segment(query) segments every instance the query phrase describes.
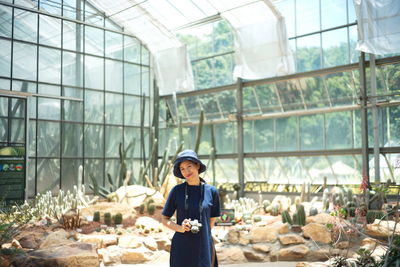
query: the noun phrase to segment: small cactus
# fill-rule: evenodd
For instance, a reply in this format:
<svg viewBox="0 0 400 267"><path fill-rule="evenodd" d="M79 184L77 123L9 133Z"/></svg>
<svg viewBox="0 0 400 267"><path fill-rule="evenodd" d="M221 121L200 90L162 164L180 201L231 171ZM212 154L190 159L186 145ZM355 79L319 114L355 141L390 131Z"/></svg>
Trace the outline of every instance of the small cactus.
<svg viewBox="0 0 400 267"><path fill-rule="evenodd" d="M284 223L288 222L286 223L289 223L291 226L293 223L292 219L288 211L286 210L281 213L282 218L282 222Z"/></svg>
<svg viewBox="0 0 400 267"><path fill-rule="evenodd" d="M301 198L300 196L296 196L294 202L294 203L296 206L301 204L302 203Z"/></svg>
<svg viewBox="0 0 400 267"><path fill-rule="evenodd" d="M123 220L123 217L121 213L117 213L114 217L114 224L121 224Z"/></svg>
<svg viewBox="0 0 400 267"><path fill-rule="evenodd" d="M95 211L93 217L93 221L98 222L100 222L100 212L99 211Z"/></svg>
<svg viewBox="0 0 400 267"><path fill-rule="evenodd" d="M298 204L296 213L297 215L297 221L298 219L297 224L300 225L305 225L305 216L306 218L305 213L304 207L303 205L299 205Z"/></svg>
<svg viewBox="0 0 400 267"><path fill-rule="evenodd" d="M380 219L384 218L384 213L381 211L377 211L369 210L366 215L366 219L368 224L374 223L375 219Z"/></svg>
<svg viewBox="0 0 400 267"><path fill-rule="evenodd" d="M145 206L145 205L143 202L139 207L139 212L140 214L144 214Z"/></svg>
<svg viewBox="0 0 400 267"><path fill-rule="evenodd" d="M270 212L268 210L269 205L270 207L271 202L268 200L264 200L263 203L263 208L265 213L266 213Z"/></svg>
<svg viewBox="0 0 400 267"><path fill-rule="evenodd" d="M318 214L318 209L314 207L311 207L309 213L310 216L314 216Z"/></svg>
<svg viewBox="0 0 400 267"><path fill-rule="evenodd" d="M355 210L356 212L356 208L354 207L349 207L348 210L348 215L351 217L355 217L356 215Z"/></svg>
<svg viewBox="0 0 400 267"><path fill-rule="evenodd" d="M263 219L259 216L254 216L253 219L254 222L259 222Z"/></svg>
<svg viewBox="0 0 400 267"><path fill-rule="evenodd" d="M108 226L110 226L112 221L111 214L108 212L107 211L104 215L104 223Z"/></svg>
<svg viewBox="0 0 400 267"><path fill-rule="evenodd" d="M280 206L277 202L276 204L273 204L271 208L271 214L272 216L276 216L279 215Z"/></svg>
<svg viewBox="0 0 400 267"><path fill-rule="evenodd" d="M155 205L154 203L150 203L152 204L148 205L148 210L147 210L149 214L149 215L153 215L155 211L156 206Z"/></svg>

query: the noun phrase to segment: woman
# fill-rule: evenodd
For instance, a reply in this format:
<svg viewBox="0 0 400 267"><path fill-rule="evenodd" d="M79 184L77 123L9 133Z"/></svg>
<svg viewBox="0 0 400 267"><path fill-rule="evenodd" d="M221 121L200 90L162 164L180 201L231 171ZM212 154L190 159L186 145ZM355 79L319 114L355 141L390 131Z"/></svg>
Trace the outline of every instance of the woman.
<svg viewBox="0 0 400 267"><path fill-rule="evenodd" d="M179 153L174 163L174 167L173 172L175 176L186 180L187 181L174 187L170 192L162 213L163 216L162 221L165 226L175 231L172 241L170 256L170 267L214 267L218 266L211 233L211 229L214 225L216 217L220 217L220 210L219 195L216 188L205 183L203 179L199 177L199 174L205 171L206 167L198 158L196 153L191 150L186 150ZM171 222L170 217L176 212L177 223ZM196 220L202 225L196 224Z"/></svg>

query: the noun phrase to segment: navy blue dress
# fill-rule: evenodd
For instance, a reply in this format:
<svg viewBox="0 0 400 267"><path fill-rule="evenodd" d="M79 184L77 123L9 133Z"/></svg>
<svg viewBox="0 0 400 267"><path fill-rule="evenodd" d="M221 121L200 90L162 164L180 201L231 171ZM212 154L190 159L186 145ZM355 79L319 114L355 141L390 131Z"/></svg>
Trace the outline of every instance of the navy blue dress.
<svg viewBox="0 0 400 267"><path fill-rule="evenodd" d="M185 182L174 187L171 191L164 207L162 214L170 218L177 210L177 222L180 226L185 217L185 188L187 185L188 203L188 218L199 220L203 226L199 233L194 234L187 230L185 233L175 232L171 243L170 262L170 267L213 267L218 266L215 256L215 265L211 266L213 254L213 242L211 234L210 221L210 217L220 217L220 204L218 190L213 186L206 184L199 186L193 186L189 185ZM202 208L201 220L199 214L200 212L199 207L201 192L201 186L203 186Z"/></svg>

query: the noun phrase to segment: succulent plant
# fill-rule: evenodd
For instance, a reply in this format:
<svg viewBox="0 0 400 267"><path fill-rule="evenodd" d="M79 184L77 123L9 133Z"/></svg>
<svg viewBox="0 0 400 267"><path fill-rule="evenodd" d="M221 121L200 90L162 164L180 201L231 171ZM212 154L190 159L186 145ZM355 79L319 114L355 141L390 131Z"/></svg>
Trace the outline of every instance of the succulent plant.
<svg viewBox="0 0 400 267"><path fill-rule="evenodd" d="M144 214L145 206L145 205L143 202L139 207L139 212L140 214Z"/></svg>
<svg viewBox="0 0 400 267"><path fill-rule="evenodd" d="M149 214L149 215L153 215L155 211L156 207L157 206L153 203L152 202L149 206L148 204L148 209L147 210Z"/></svg>
<svg viewBox="0 0 400 267"><path fill-rule="evenodd" d="M116 213L118 214L114 215L114 224L121 224L123 220L123 217L121 213Z"/></svg>
<svg viewBox="0 0 400 267"><path fill-rule="evenodd" d="M112 222L112 220L111 213L107 212L104 214L104 223L108 226L110 226Z"/></svg>
<svg viewBox="0 0 400 267"><path fill-rule="evenodd" d="M93 217L93 221L98 222L100 222L100 212L99 211L95 211Z"/></svg>
<svg viewBox="0 0 400 267"><path fill-rule="evenodd" d="M281 213L282 218L282 222L284 223L288 222L286 223L289 223L291 226L293 223L292 219L288 211L286 210Z"/></svg>

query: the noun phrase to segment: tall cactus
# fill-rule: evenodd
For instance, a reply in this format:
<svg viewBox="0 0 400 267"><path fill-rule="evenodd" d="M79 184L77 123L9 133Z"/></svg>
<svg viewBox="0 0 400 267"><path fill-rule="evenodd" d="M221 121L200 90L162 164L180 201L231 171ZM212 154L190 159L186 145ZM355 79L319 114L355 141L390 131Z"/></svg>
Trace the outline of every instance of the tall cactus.
<svg viewBox="0 0 400 267"><path fill-rule="evenodd" d="M291 226L293 223L292 219L288 211L286 210L281 213L282 218L282 222L284 223L288 222L286 223L289 223Z"/></svg>
<svg viewBox="0 0 400 267"><path fill-rule="evenodd" d="M296 215L296 221L294 223L298 225L305 225L306 220L304 219L306 218L304 206L303 205L299 205L297 206Z"/></svg>

